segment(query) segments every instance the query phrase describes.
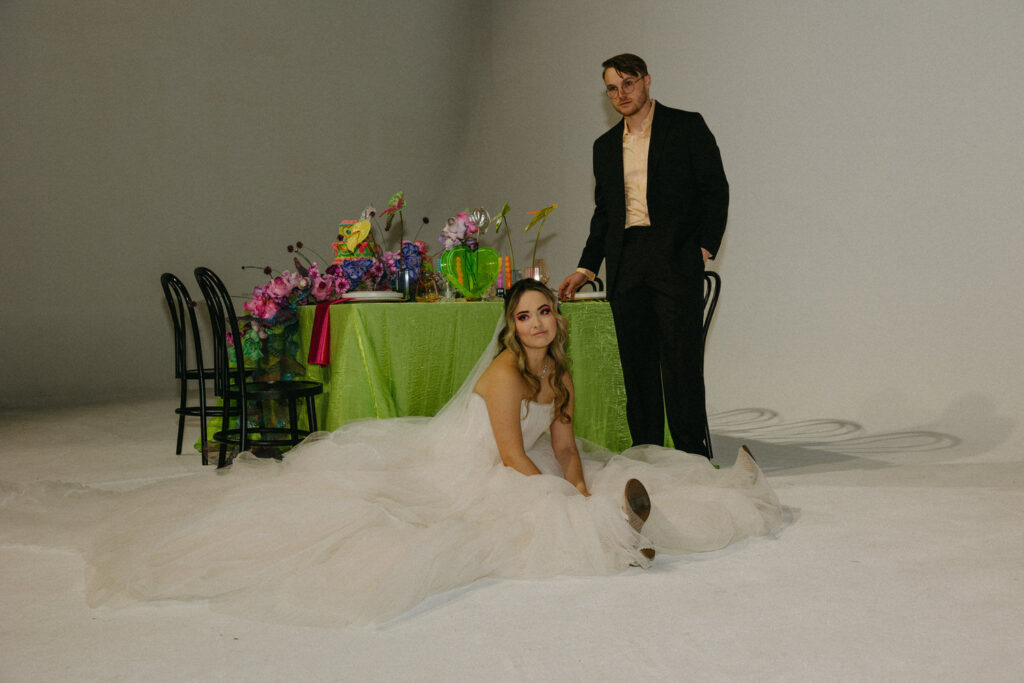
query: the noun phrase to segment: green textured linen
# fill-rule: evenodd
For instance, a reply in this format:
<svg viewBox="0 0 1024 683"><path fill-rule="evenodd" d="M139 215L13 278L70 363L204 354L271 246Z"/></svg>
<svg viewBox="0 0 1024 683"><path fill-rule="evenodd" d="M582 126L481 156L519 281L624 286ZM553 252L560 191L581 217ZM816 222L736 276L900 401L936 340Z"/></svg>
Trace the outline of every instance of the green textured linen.
<svg viewBox="0 0 1024 683"><path fill-rule="evenodd" d="M501 302L442 302L434 303L379 303L341 304L330 306L330 366L307 365L305 378L322 382L325 389L317 404L319 428L331 431L354 419L408 416L430 416L438 411L463 382L490 339L502 311ZM575 433L616 452L631 445L625 415L625 397L616 341L609 304L602 301L564 303L562 311L571 326L568 348L576 390ZM299 307L299 333L305 361L315 314L314 306Z"/></svg>
<svg viewBox="0 0 1024 683"><path fill-rule="evenodd" d="M491 337L501 311L501 304L487 302L379 303L339 304L330 307L330 366L307 365L305 378L324 383L324 394L318 401L318 420L322 429L332 430L354 419L408 416L430 416L437 412L462 383ZM301 306L299 310L301 348L308 352L315 311L314 306Z"/></svg>
<svg viewBox="0 0 1024 683"><path fill-rule="evenodd" d="M625 412L626 400L618 348L610 306L606 301L565 302L560 309L570 325L567 352L572 362L571 368L576 398L575 402L574 427L576 435L599 444L614 452L620 452L632 445Z"/></svg>

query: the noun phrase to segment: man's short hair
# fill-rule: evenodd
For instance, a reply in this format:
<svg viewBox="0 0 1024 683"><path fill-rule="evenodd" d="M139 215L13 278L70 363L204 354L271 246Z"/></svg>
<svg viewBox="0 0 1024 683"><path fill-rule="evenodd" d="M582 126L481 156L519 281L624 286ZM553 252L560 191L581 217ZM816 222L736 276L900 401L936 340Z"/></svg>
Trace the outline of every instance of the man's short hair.
<svg viewBox="0 0 1024 683"><path fill-rule="evenodd" d="M607 68L612 68L621 74L626 74L638 77L643 77L648 75L647 66L644 60L635 54L625 53L610 58L602 63L602 75Z"/></svg>

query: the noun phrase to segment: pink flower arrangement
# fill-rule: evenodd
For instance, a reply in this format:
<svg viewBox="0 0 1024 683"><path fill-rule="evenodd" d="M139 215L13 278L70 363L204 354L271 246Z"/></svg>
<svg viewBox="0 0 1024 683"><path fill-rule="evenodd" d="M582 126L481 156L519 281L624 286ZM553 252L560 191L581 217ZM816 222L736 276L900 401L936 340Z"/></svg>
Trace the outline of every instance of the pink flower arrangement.
<svg viewBox="0 0 1024 683"><path fill-rule="evenodd" d="M249 312L252 317L267 320L273 319L276 315L280 307L276 300L266 292L266 287L256 287L253 291L252 299L243 305L243 309Z"/></svg>
<svg viewBox="0 0 1024 683"><path fill-rule="evenodd" d="M273 322L282 310L294 311L295 306L306 303L312 299L317 302L333 300L341 297L350 287L349 281L336 265L329 266L324 273L320 273L316 262L312 262L308 268L304 268L296 261L299 272L284 271L265 285L254 287L251 299L243 304L243 309L250 313L251 318Z"/></svg>
<svg viewBox="0 0 1024 683"><path fill-rule="evenodd" d="M478 234L480 229L468 212L458 212L454 218L449 218L441 233L439 240L447 251L458 246L464 246L469 250L474 251L479 248Z"/></svg>

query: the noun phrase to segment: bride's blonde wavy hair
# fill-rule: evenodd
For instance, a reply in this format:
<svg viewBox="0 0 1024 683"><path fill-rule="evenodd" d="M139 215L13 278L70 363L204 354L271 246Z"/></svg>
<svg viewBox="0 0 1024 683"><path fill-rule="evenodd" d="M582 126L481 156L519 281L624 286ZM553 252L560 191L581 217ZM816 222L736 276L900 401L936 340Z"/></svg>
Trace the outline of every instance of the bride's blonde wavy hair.
<svg viewBox="0 0 1024 683"><path fill-rule="evenodd" d="M516 356L518 370L531 389L531 400L538 396L541 388L541 378L531 372L527 366L525 350L516 334L515 312L521 298L527 291L535 291L544 294L551 306L552 314L556 322L556 336L548 347L547 356L552 362L552 369L550 373L550 384L554 393L555 418L564 423L573 421L567 412L570 398L569 393L563 381L570 364L565 348L568 336L568 323L558 310L558 303L553 292L540 282L529 278L516 282L506 294L504 313L504 326L499 335L498 354L507 348Z"/></svg>

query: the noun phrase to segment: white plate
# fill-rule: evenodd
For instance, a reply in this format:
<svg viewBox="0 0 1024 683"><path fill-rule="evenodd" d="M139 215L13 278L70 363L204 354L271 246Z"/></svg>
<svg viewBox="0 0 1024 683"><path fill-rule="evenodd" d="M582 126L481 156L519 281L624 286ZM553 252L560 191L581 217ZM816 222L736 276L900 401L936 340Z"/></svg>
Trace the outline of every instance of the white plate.
<svg viewBox="0 0 1024 683"><path fill-rule="evenodd" d="M606 291L578 291L575 295L575 300L602 300L606 298ZM573 300L566 300L571 302Z"/></svg>
<svg viewBox="0 0 1024 683"><path fill-rule="evenodd" d="M402 301L403 297L400 293L392 291L355 291L342 294L343 298L366 302L375 301Z"/></svg>

